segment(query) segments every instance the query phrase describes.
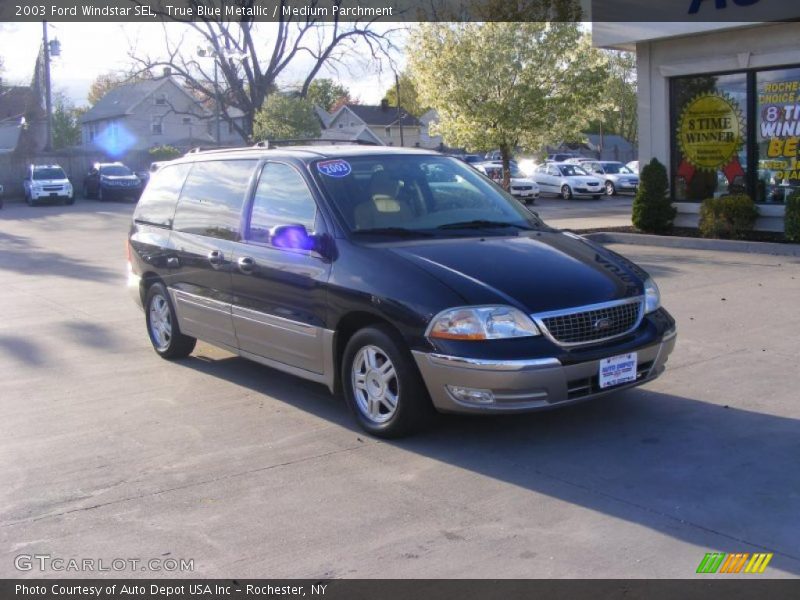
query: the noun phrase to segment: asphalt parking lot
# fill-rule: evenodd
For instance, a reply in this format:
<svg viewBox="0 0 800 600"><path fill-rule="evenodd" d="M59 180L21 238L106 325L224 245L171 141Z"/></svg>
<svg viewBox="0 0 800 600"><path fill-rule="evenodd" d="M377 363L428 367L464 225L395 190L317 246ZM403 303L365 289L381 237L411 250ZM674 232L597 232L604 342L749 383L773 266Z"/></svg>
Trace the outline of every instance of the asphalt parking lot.
<svg viewBox="0 0 800 600"><path fill-rule="evenodd" d="M664 376L653 384L598 401L548 413L500 418L447 417L437 428L416 438L387 443L366 437L352 422L343 403L321 387L235 357L202 343L188 360L164 362L150 349L141 314L125 291L125 240L132 205L78 200L73 207L5 205L0 221L0 577L123 575L131 574L18 571L13 563L20 554L83 559L172 558L194 560L193 573L133 573L140 576L263 577L473 577L477 578L622 577L691 577L706 552L774 552L766 577L800 577L800 340L800 258L635 246L614 247L647 268L659 281L664 301L679 323L678 344Z"/></svg>

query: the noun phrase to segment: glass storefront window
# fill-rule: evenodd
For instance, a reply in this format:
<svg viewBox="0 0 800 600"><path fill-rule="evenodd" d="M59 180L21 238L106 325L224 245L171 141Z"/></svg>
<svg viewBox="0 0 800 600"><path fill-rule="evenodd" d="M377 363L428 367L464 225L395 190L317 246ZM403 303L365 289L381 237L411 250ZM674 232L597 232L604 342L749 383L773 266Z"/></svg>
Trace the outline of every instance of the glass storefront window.
<svg viewBox="0 0 800 600"><path fill-rule="evenodd" d="M756 136L758 175L756 187L756 201L762 203L772 203L783 204L789 195L800 188L800 162L797 157L800 150L800 68L760 71L756 75Z"/></svg>
<svg viewBox="0 0 800 600"><path fill-rule="evenodd" d="M671 129L672 133L672 182L674 198L679 201L697 201L728 194L747 193L747 94L748 84L746 72L721 75L707 75L677 78L672 81L671 93L672 107Z"/></svg>

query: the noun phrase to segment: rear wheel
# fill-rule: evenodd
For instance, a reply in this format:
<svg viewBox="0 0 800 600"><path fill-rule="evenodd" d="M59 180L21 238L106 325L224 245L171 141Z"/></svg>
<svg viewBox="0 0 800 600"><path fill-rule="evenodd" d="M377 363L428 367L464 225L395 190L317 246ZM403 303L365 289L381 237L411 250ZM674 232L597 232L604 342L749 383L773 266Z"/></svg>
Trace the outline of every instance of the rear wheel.
<svg viewBox="0 0 800 600"><path fill-rule="evenodd" d="M169 359L184 358L192 352L196 344L196 339L192 337L183 335L180 331L174 309L170 300L169 295L164 285L160 283L154 283L148 290L145 303L145 314L148 334L154 349L162 358Z"/></svg>
<svg viewBox="0 0 800 600"><path fill-rule="evenodd" d="M375 326L363 329L356 333L347 344L342 363L342 379L344 392L347 403L362 428L372 435L385 438L399 437L418 431L428 424L434 413L427 391L415 366L410 353L403 343L388 327Z"/></svg>
<svg viewBox="0 0 800 600"><path fill-rule="evenodd" d="M572 191L569 185L564 185L561 189L561 195L562 199L567 200L568 200L572 199L573 195Z"/></svg>

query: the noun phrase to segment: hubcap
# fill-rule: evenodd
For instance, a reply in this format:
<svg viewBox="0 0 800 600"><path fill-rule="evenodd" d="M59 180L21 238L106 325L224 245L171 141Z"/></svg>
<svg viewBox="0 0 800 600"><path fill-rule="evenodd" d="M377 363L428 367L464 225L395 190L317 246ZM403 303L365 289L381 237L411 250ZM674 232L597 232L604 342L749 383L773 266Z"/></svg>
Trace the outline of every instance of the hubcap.
<svg viewBox="0 0 800 600"><path fill-rule="evenodd" d="M606 183L606 194L610 196L614 194L614 188L613 184L609 182L610 183Z"/></svg>
<svg viewBox="0 0 800 600"><path fill-rule="evenodd" d="M172 333L171 316L167 301L161 294L157 294L152 297L149 309L150 330L151 338L159 351L163 351L168 348L172 338Z"/></svg>
<svg viewBox="0 0 800 600"><path fill-rule="evenodd" d="M386 353L376 346L365 346L359 350L355 357L352 369L352 384L357 406L362 415L374 423L379 424L387 422L396 413L399 396L399 383L394 366Z"/></svg>

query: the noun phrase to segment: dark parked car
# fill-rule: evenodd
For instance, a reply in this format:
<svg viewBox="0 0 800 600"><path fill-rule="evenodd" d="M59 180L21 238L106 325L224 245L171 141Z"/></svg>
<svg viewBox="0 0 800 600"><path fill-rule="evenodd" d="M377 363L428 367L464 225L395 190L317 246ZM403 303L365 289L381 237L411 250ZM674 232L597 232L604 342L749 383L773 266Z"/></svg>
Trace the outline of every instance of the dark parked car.
<svg viewBox="0 0 800 600"><path fill-rule="evenodd" d="M83 188L85 197L97 199L101 201L112 199L130 198L137 199L141 194L143 187L141 179L126 166L118 162L113 163L96 163L84 179Z"/></svg>
<svg viewBox="0 0 800 600"><path fill-rule="evenodd" d="M573 234L548 228L538 217L461 161L420 150L352 146L310 146L289 148L255 148L192 154L167 165L154 174L135 210L129 238L129 286L145 314L146 329L156 353L169 360L188 356L198 338L258 362L323 384L343 394L361 426L372 434L389 437L413 432L438 412L509 413L559 407L651 381L662 373L676 340L676 321L661 307L658 288L644 270L608 249Z"/></svg>

